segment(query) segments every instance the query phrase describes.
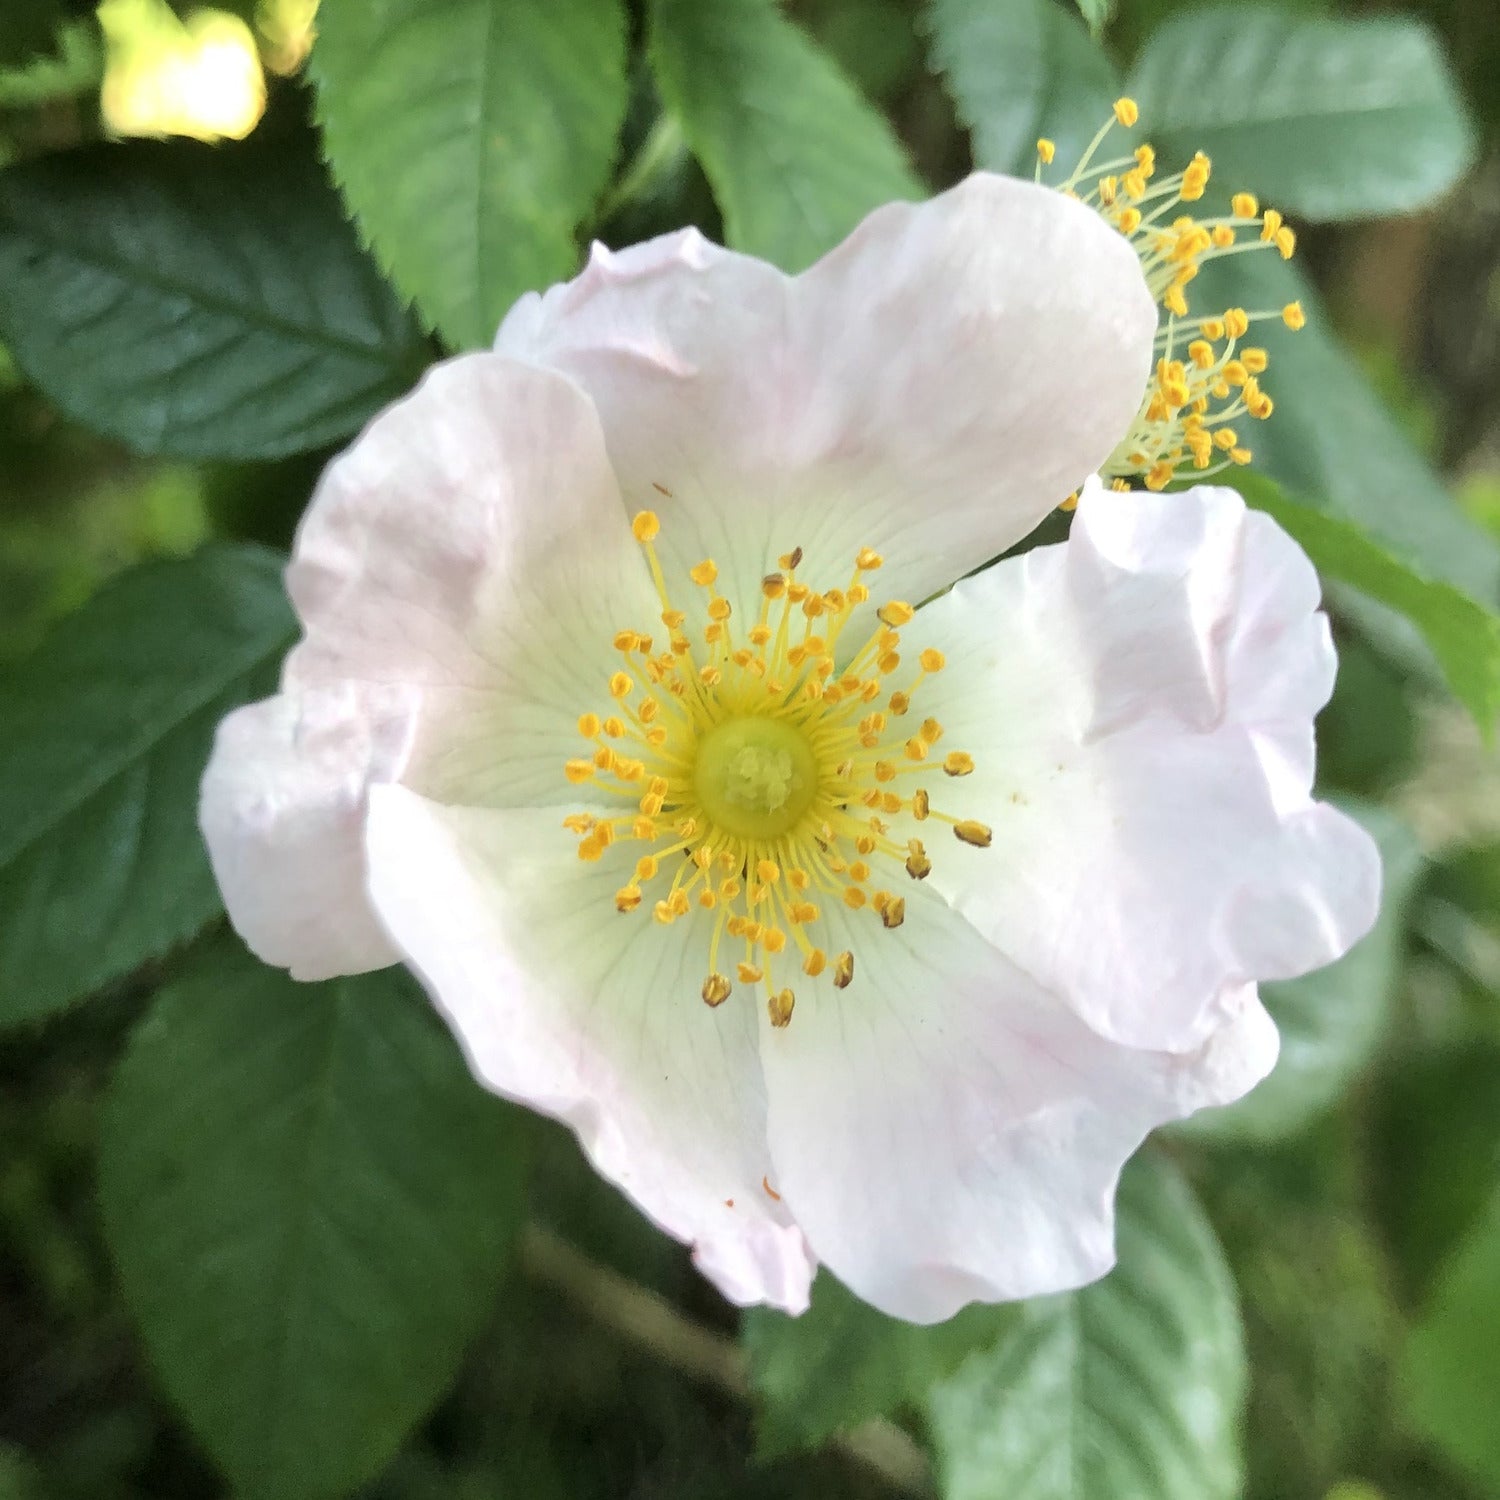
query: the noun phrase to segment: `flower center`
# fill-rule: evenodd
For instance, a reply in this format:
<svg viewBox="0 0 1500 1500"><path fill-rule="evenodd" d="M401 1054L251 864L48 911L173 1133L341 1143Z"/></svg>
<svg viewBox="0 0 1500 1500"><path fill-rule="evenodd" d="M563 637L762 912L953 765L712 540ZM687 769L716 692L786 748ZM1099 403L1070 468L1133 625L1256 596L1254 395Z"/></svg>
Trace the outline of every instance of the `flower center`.
<svg viewBox="0 0 1500 1500"><path fill-rule="evenodd" d="M855 976L853 949L830 956L818 941L826 902L870 913L880 931L902 926L906 901L891 888L903 879L922 880L933 868L922 840L893 821L946 823L961 844L986 849L991 829L934 808L928 781L971 774L974 761L965 751L935 752L944 728L934 717L910 724L913 695L946 661L934 647L918 652L915 670L903 664L901 631L916 615L910 604L892 600L876 612L876 624L861 646L849 647L843 632L871 595L865 579L883 565L878 553L862 548L847 586L817 592L797 576L801 548L780 557L780 570L762 578L751 623L738 635L736 609L717 589L718 567L707 559L688 571L706 597L707 622L697 643L686 634L686 613L673 606L653 542L660 524L653 512L641 512L632 527L647 554L662 607L666 649L638 630L621 629L612 642L623 663L607 680L613 713L583 713L577 726L592 750L564 766L569 782L592 787L596 804L619 803L621 811L574 812L564 820L584 861L600 860L618 843L644 846L613 904L624 915L650 904L651 918L666 927L699 914L685 934L706 944L702 1000L717 1007L740 985L763 986L773 1025L788 1025L796 996L772 976L777 965L799 955L803 974L845 988Z"/></svg>
<svg viewBox="0 0 1500 1500"><path fill-rule="evenodd" d="M804 732L786 720L765 716L732 718L714 727L699 741L692 783L708 821L731 834L749 839L774 839L790 831L808 810L818 788L817 758Z"/></svg>

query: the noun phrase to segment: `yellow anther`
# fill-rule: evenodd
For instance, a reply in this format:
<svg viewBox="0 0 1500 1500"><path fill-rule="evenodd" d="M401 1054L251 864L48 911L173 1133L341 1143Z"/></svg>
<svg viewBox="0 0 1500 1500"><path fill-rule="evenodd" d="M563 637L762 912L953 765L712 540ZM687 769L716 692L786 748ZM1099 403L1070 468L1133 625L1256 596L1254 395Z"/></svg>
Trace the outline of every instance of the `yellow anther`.
<svg viewBox="0 0 1500 1500"><path fill-rule="evenodd" d="M1214 341L1222 340L1225 336L1225 325L1221 319L1211 318L1200 321L1200 330L1206 339Z"/></svg>
<svg viewBox="0 0 1500 1500"><path fill-rule="evenodd" d="M751 963L744 961L737 962L736 970L739 981L746 984L756 984L764 977L762 969Z"/></svg>
<svg viewBox="0 0 1500 1500"><path fill-rule="evenodd" d="M1195 340L1189 344L1188 349L1189 358L1196 368L1203 370L1209 369L1216 361L1216 355L1212 345L1205 340Z"/></svg>
<svg viewBox="0 0 1500 1500"><path fill-rule="evenodd" d="M1127 236L1135 234L1141 225L1142 215L1136 207L1125 207L1118 215L1117 222L1119 229ZM1131 180L1127 176L1127 189Z"/></svg>
<svg viewBox="0 0 1500 1500"><path fill-rule="evenodd" d="M732 990L731 981L725 976L717 972L709 975L704 981L701 992L702 1000L711 1007L715 1007L723 1003L729 996Z"/></svg>
<svg viewBox="0 0 1500 1500"><path fill-rule="evenodd" d="M1162 296L1162 304L1177 317L1187 317L1189 309L1187 302L1180 285L1173 283Z"/></svg>
<svg viewBox="0 0 1500 1500"><path fill-rule="evenodd" d="M609 691L611 696L617 699L622 699L627 696L633 691L635 684L631 676L624 672L617 672L610 677L609 684Z"/></svg>
<svg viewBox="0 0 1500 1500"><path fill-rule="evenodd" d="M803 963L803 972L810 977L818 977L825 969L827 962L826 954L821 949L813 948L806 956Z"/></svg>
<svg viewBox="0 0 1500 1500"><path fill-rule="evenodd" d="M674 917L684 916L689 912L690 902L686 892L679 889L671 894L668 899L668 905Z"/></svg>
<svg viewBox="0 0 1500 1500"><path fill-rule="evenodd" d="M767 1005L770 1022L774 1028L783 1029L788 1026L792 1018L796 998L791 988L786 988L768 997Z"/></svg>
<svg viewBox="0 0 1500 1500"><path fill-rule="evenodd" d="M621 738L625 733L625 723L620 717L612 715L604 719L601 726L604 735L611 738Z"/></svg>
<svg viewBox="0 0 1500 1500"><path fill-rule="evenodd" d="M1267 209L1263 215L1260 237L1263 242L1273 242L1284 221L1282 216L1276 209Z"/></svg>
<svg viewBox="0 0 1500 1500"><path fill-rule="evenodd" d="M877 617L889 627L898 628L910 622L914 617L915 611L910 604L903 601L889 601L877 611Z"/></svg>
<svg viewBox="0 0 1500 1500"><path fill-rule="evenodd" d="M600 718L596 714L586 713L579 717L577 724L578 731L584 738L591 739L600 734L601 724Z"/></svg>
<svg viewBox="0 0 1500 1500"><path fill-rule="evenodd" d="M596 769L592 761L585 759L569 759L565 765L565 774L568 781L574 784L579 784L592 778Z"/></svg>
<svg viewBox="0 0 1500 1500"><path fill-rule="evenodd" d="M928 794L925 789L918 789L913 795L911 808L914 818L918 821L924 821L929 815L930 807Z"/></svg>
<svg viewBox="0 0 1500 1500"><path fill-rule="evenodd" d="M717 564L711 559L705 559L688 570L692 581L701 587L707 587L714 583L718 575Z"/></svg>
<svg viewBox="0 0 1500 1500"><path fill-rule="evenodd" d="M636 649L639 639L635 631L624 630L617 633L613 641L614 648L619 651L628 653Z"/></svg>
<svg viewBox="0 0 1500 1500"><path fill-rule="evenodd" d="M775 884L779 880L781 873L779 866L773 861L769 859L760 859L756 866L756 873L760 881L767 885Z"/></svg>
<svg viewBox="0 0 1500 1500"><path fill-rule="evenodd" d="M1230 450L1230 457L1233 462L1239 465L1246 465L1250 463L1253 457L1252 450L1242 447L1237 447Z"/></svg>
<svg viewBox="0 0 1500 1500"><path fill-rule="evenodd" d="M1294 231L1286 226L1277 231L1274 242L1283 260L1289 260L1294 255L1296 244L1296 236Z"/></svg>
<svg viewBox="0 0 1500 1500"><path fill-rule="evenodd" d="M653 855L644 855L638 859L635 868L635 876L637 880L644 882L651 880L658 872L658 860Z"/></svg>
<svg viewBox="0 0 1500 1500"><path fill-rule="evenodd" d="M1269 357L1267 351L1261 348L1247 348L1240 351L1240 357L1245 369L1253 375L1259 375L1267 369L1269 364Z"/></svg>
<svg viewBox="0 0 1500 1500"><path fill-rule="evenodd" d="M850 879L858 883L862 883L868 880L870 876L870 866L862 860L856 860L848 866L848 874Z"/></svg>
<svg viewBox="0 0 1500 1500"><path fill-rule="evenodd" d="M883 924L887 929L895 929L903 924L905 913L905 901L902 897L892 896L885 903L880 913Z"/></svg>
<svg viewBox="0 0 1500 1500"><path fill-rule="evenodd" d="M1114 117L1119 124L1126 128L1132 128L1139 120L1139 109L1136 101L1129 97L1122 96L1115 101L1113 108Z"/></svg>
<svg viewBox="0 0 1500 1500"><path fill-rule="evenodd" d="M929 752L930 745L919 736L915 736L905 742L904 753L907 759L916 762L925 761Z"/></svg>
<svg viewBox="0 0 1500 1500"><path fill-rule="evenodd" d="M1296 331L1306 327L1306 317L1300 301L1294 301L1285 305L1281 314L1283 322L1289 329Z"/></svg>
<svg viewBox="0 0 1500 1500"><path fill-rule="evenodd" d="M835 958L833 981L835 987L840 989L847 988L854 976L854 954L846 949Z"/></svg>
<svg viewBox="0 0 1500 1500"><path fill-rule="evenodd" d="M1213 440L1216 446L1222 450L1227 450L1237 446L1238 438L1234 429L1225 427L1215 431Z"/></svg>
<svg viewBox="0 0 1500 1500"><path fill-rule="evenodd" d="M858 886L846 886L842 893L842 899L845 905L851 909L857 910L865 906L868 898L864 890Z"/></svg>
<svg viewBox="0 0 1500 1500"><path fill-rule="evenodd" d="M1231 338L1237 339L1243 336L1248 330L1250 325L1248 316L1243 308L1229 308L1224 315L1224 324L1227 335Z"/></svg>
<svg viewBox="0 0 1500 1500"><path fill-rule="evenodd" d="M616 891L614 899L617 911L621 913L628 913L638 908L642 899L642 892L636 885L627 885Z"/></svg>
<svg viewBox="0 0 1500 1500"><path fill-rule="evenodd" d="M945 758L943 764L943 770L951 777L960 777L970 775L976 767L972 757L967 752L955 751L948 754Z"/></svg>
<svg viewBox="0 0 1500 1500"><path fill-rule="evenodd" d="M646 543L652 541L660 533L660 518L652 511L644 510L635 515L632 521L632 532L637 542Z"/></svg>
<svg viewBox="0 0 1500 1500"><path fill-rule="evenodd" d="M774 955L779 954L785 950L787 939L786 933L777 927L767 927L763 933L762 944L768 953Z"/></svg>
<svg viewBox="0 0 1500 1500"><path fill-rule="evenodd" d="M719 596L712 599L708 606L708 613L711 619L718 622L724 621L730 618L732 610L728 599Z"/></svg>
<svg viewBox="0 0 1500 1500"><path fill-rule="evenodd" d="M939 721L930 717L924 720L919 730L919 738L929 746L937 743L942 737L944 732L943 727Z"/></svg>
<svg viewBox="0 0 1500 1500"><path fill-rule="evenodd" d="M1212 231L1213 245L1219 249L1227 249L1235 244L1235 234L1233 228L1227 225L1216 225Z"/></svg>
<svg viewBox="0 0 1500 1500"><path fill-rule="evenodd" d="M1241 192L1234 195L1231 200L1232 211L1236 217L1244 219L1255 219L1259 212L1259 204L1255 195L1247 192Z"/></svg>
<svg viewBox="0 0 1500 1500"><path fill-rule="evenodd" d="M1054 161L1056 149L1055 142L1047 138L1039 138L1036 143L1037 154L1042 164L1049 165Z"/></svg>
<svg viewBox="0 0 1500 1500"><path fill-rule="evenodd" d="M992 840L992 830L985 824L971 820L960 820L954 824L955 835L962 842L981 848L989 847Z"/></svg>

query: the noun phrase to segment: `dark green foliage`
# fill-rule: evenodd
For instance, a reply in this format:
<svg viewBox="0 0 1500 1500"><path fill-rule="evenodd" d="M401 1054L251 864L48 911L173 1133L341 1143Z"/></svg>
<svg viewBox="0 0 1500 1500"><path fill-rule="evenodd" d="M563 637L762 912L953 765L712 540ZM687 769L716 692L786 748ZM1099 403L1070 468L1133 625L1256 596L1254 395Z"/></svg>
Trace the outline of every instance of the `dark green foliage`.
<svg viewBox="0 0 1500 1500"><path fill-rule="evenodd" d="M426 360L419 333L361 251L319 169L300 152L254 142L220 149L190 144L110 146L45 158L0 172L0 336L24 372L72 417L145 453L202 458L272 458L343 438L410 384Z"/></svg>

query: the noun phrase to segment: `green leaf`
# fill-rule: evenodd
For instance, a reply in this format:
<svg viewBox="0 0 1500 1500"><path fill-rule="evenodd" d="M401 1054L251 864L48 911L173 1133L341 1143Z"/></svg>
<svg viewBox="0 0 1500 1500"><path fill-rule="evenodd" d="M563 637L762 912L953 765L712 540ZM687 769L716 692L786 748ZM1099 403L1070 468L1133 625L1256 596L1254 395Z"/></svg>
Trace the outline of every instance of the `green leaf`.
<svg viewBox="0 0 1500 1500"><path fill-rule="evenodd" d="M1294 1134L1337 1101L1357 1074L1369 1063L1386 1035L1401 968L1407 915L1413 892L1426 864L1414 833L1397 816L1374 806L1344 804L1375 839L1382 855L1383 883L1380 915L1373 929L1339 961L1299 979L1262 985L1261 996L1281 1032L1281 1049L1274 1071L1246 1097L1227 1107L1203 1111L1180 1129L1202 1139L1268 1142Z"/></svg>
<svg viewBox="0 0 1500 1500"><path fill-rule="evenodd" d="M995 171L1031 176L1039 137L1055 142L1059 181L1071 169L1096 131L1110 118L1113 102L1120 92L1114 65L1077 19L1050 0L930 0L928 15L932 65L942 73L961 120L971 130L975 164Z"/></svg>
<svg viewBox="0 0 1500 1500"><path fill-rule="evenodd" d="M223 910L196 824L197 788L218 720L235 705L274 690L278 663L296 633L280 578L280 558L262 549L219 545L186 560L143 565L107 587L0 683L0 985L0 1025L34 1020L67 1005L192 936Z"/></svg>
<svg viewBox="0 0 1500 1500"><path fill-rule="evenodd" d="M32 109L58 100L69 99L99 88L103 73L103 58L97 26L86 22L67 22L60 27L50 49L21 66L0 70L0 110Z"/></svg>
<svg viewBox="0 0 1500 1500"><path fill-rule="evenodd" d="M113 145L47 157L0 172L0 335L21 368L66 414L143 452L199 458L272 458L321 446L345 436L409 386L426 361L422 339L356 243L320 170L298 152L254 142L218 148L186 143Z"/></svg>
<svg viewBox="0 0 1500 1500"><path fill-rule="evenodd" d="M1016 1328L991 1349L973 1354L954 1377L931 1391L929 1410L943 1500L1236 1500L1240 1493L1239 1425L1245 1385L1242 1335L1234 1288L1214 1235L1185 1182L1161 1160L1140 1156L1124 1173L1119 1198L1118 1267L1108 1278L1079 1292L1027 1303Z"/></svg>
<svg viewBox="0 0 1500 1500"><path fill-rule="evenodd" d="M1091 32L1097 37L1113 16L1116 0L1076 0L1077 6L1087 23Z"/></svg>
<svg viewBox="0 0 1500 1500"><path fill-rule="evenodd" d="M1212 158L1216 175L1232 188L1258 191L1284 210L1321 221L1367 218L1410 211L1436 199L1463 174L1475 154L1475 133L1434 34L1421 22L1405 17L1362 18L1298 16L1277 9L1222 6L1173 16L1148 40L1128 84L1141 106L1143 129L1168 155L1183 159L1200 149Z"/></svg>
<svg viewBox="0 0 1500 1500"><path fill-rule="evenodd" d="M312 64L326 147L335 176L381 263L453 345L487 348L503 315L520 295L568 276L577 262L576 230L607 182L627 101L625 19L620 0L362 0L321 10Z"/></svg>
<svg viewBox="0 0 1500 1500"><path fill-rule="evenodd" d="M1468 708L1484 734L1489 735L1500 712L1500 617L1453 587L1427 577L1346 520L1294 500L1252 475L1243 484L1250 501L1277 521L1302 547L1326 579L1335 579L1392 608L1411 622L1420 632L1437 659L1455 696Z"/></svg>
<svg viewBox="0 0 1500 1500"><path fill-rule="evenodd" d="M1242 432L1255 452L1254 468L1278 481L1293 493L1326 501L1330 509L1391 546L1402 559L1487 603L1500 597L1500 549L1495 538L1464 514L1433 470L1412 445L1353 360L1328 331L1330 321L1310 285L1293 264L1268 252L1233 256L1208 265L1193 286L1193 312L1203 314L1232 306L1273 311L1296 299L1304 304L1309 326L1295 334L1274 321L1255 325L1252 339L1270 352L1270 366L1261 383L1277 402L1273 417Z"/></svg>
<svg viewBox="0 0 1500 1500"><path fill-rule="evenodd" d="M797 1319L759 1308L746 1313L741 1331L760 1408L758 1430L761 1452L768 1456L820 1444L834 1434L919 1403L933 1383L951 1374L974 1348L991 1345L1016 1315L1009 1307L970 1306L944 1324L920 1326L887 1317L859 1299L828 1273L817 1277L811 1308Z"/></svg>
<svg viewBox="0 0 1500 1500"><path fill-rule="evenodd" d="M1485 1221L1466 1239L1443 1270L1424 1317L1412 1334L1404 1363L1404 1384L1411 1419L1441 1450L1489 1485L1500 1486L1500 1425L1495 1420L1495 1391L1500 1388L1500 1198L1498 1194Z"/></svg>
<svg viewBox="0 0 1500 1500"><path fill-rule="evenodd" d="M411 1426L446 1389L492 1298L523 1211L523 1175L514 1115L471 1082L455 1046L402 970L306 986L259 964L227 937L204 949L191 971L161 993L120 1064L104 1116L99 1189L105 1227L125 1296L166 1388L245 1500L332 1500L382 1468Z"/></svg>
<svg viewBox="0 0 1500 1500"><path fill-rule="evenodd" d="M868 211L889 200L921 198L926 195L885 121L856 91L832 60L779 11L773 0L652 0L650 57L665 102L680 117L686 139L705 170L722 210L729 243L793 271L801 270L840 241Z"/></svg>

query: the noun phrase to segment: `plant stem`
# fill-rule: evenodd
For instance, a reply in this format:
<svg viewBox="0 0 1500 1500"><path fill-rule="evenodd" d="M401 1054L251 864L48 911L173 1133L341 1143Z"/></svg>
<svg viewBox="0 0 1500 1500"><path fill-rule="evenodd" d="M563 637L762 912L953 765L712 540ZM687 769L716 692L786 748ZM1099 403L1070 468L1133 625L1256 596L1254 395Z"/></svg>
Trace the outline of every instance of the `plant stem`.
<svg viewBox="0 0 1500 1500"><path fill-rule="evenodd" d="M739 1401L750 1402L754 1395L745 1354L733 1341L686 1318L664 1298L593 1261L546 1228L532 1223L524 1231L519 1249L522 1273L563 1297L587 1316L690 1378L712 1386ZM934 1493L930 1466L924 1453L904 1430L889 1421L877 1418L831 1440L832 1446L899 1493L926 1497Z"/></svg>

